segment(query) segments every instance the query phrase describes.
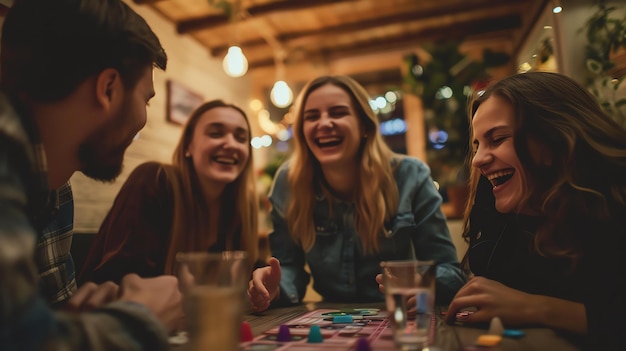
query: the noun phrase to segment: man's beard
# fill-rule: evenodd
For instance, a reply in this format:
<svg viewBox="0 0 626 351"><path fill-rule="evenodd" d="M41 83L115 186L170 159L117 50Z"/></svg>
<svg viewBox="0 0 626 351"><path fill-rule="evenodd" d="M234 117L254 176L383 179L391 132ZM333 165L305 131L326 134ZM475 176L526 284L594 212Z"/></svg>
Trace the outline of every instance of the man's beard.
<svg viewBox="0 0 626 351"><path fill-rule="evenodd" d="M122 170L123 165L124 153L127 147L115 147L101 138L91 138L79 147L79 159L81 163L81 171L87 176L93 179L105 182L112 182L118 177Z"/></svg>
<svg viewBox="0 0 626 351"><path fill-rule="evenodd" d="M116 138L121 134L127 132L128 127L123 121L130 116L124 113L130 110L129 102L126 100L120 110L119 114L102 128L91 135L79 148L79 160L81 164L81 171L87 176L93 179L105 182L113 182L120 174L122 170L125 151L133 140Z"/></svg>

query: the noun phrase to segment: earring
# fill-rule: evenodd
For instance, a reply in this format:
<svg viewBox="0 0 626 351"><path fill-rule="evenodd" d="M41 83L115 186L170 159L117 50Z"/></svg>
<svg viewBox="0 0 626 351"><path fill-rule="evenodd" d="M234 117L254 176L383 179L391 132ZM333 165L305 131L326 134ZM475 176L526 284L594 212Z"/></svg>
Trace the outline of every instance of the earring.
<svg viewBox="0 0 626 351"><path fill-rule="evenodd" d="M190 156L192 155L188 152L186 152L184 156L188 158L192 157Z"/></svg>

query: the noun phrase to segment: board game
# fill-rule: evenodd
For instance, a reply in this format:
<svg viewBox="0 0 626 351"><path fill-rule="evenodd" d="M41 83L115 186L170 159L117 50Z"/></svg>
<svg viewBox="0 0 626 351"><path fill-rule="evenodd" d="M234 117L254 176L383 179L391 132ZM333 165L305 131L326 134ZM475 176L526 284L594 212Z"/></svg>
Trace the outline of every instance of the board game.
<svg viewBox="0 0 626 351"><path fill-rule="evenodd" d="M263 350L286 351L303 351L308 350L343 351L359 349L355 345L365 343L365 339L371 350L382 351L391 351L395 349L392 333L387 316L387 312L376 309L352 309L348 310L319 309L304 314L291 320L284 324L271 329L256 337L251 341L243 342L240 347L240 351L256 351ZM309 340L309 335L312 329L321 332L321 337L314 341Z"/></svg>

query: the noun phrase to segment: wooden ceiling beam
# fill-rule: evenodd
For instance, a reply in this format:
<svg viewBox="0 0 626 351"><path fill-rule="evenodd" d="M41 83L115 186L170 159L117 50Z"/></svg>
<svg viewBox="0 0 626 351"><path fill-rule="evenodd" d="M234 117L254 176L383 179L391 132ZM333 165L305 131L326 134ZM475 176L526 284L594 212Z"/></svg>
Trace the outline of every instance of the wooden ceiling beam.
<svg viewBox="0 0 626 351"><path fill-rule="evenodd" d="M333 37L337 35L344 35L354 32L364 31L405 22L433 19L471 13L476 13L477 17L484 13L486 7L489 5L489 12L492 13L502 11L510 13L517 11L512 7L517 2L509 1L502 1L490 4L482 4L478 6L474 3L470 2L466 2L459 6L451 9L445 9L437 8L426 11L420 9L413 11L390 15L382 17L370 18L365 20L337 25L314 30L307 30L281 34L276 37L277 40L287 46L289 41L302 40L324 36ZM267 45L264 40L255 39L239 42L240 47L249 49L255 46ZM229 46L222 45L210 49L211 56L224 56Z"/></svg>
<svg viewBox="0 0 626 351"><path fill-rule="evenodd" d="M408 48L418 46L430 42L447 39L463 41L462 39L475 35L494 32L503 32L519 28L521 25L521 18L518 14L514 14L497 18L469 21L462 23L458 23L445 27L430 28L405 34L398 36L364 42L355 42L348 46L336 47L329 47L321 48L317 51L307 52L306 57L311 60L333 60L345 57L352 57L367 54L373 52L382 51L405 47ZM274 61L273 56L254 60L249 57L249 69L252 70L267 66L274 66ZM273 53L269 49L268 53Z"/></svg>
<svg viewBox="0 0 626 351"><path fill-rule="evenodd" d="M421 57L425 57L429 54L420 48L406 48L377 52L356 57L347 58L324 62L301 61L290 64L285 67L285 79L292 87L296 84L305 82L322 75L332 74L353 75L397 69L401 69L404 56L410 53L414 53ZM265 66L248 72L251 81L255 84L256 90L270 89L276 78L276 69L272 66Z"/></svg>
<svg viewBox="0 0 626 351"><path fill-rule="evenodd" d="M244 10L253 17L269 15L284 12L304 9L325 6L340 2L345 2L346 0L282 0L258 5L254 5ZM226 14L216 14L214 15L207 15L180 21L176 24L177 32L181 34L202 30L210 29L228 24L230 20ZM347 0L349 1L359 1L357 0ZM145 1L152 1L150 0L142 0Z"/></svg>
<svg viewBox="0 0 626 351"><path fill-rule="evenodd" d="M154 4L158 2L164 1L166 0L133 0L134 3L140 5L146 5Z"/></svg>

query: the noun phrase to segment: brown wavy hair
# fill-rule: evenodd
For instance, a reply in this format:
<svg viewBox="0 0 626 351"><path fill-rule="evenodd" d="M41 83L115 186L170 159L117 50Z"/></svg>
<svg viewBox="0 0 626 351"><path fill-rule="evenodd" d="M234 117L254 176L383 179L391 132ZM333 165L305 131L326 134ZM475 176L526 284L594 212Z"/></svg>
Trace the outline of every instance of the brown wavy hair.
<svg viewBox="0 0 626 351"><path fill-rule="evenodd" d="M615 209L625 207L626 193L626 130L603 111L594 97L583 87L572 79L560 74L545 72L533 72L511 76L494 83L470 103L469 115L471 119L482 102L495 95L513 105L515 129L514 140L515 149L526 174L524 195L519 208L531 208L539 212L543 219L534 239L534 249L542 255L569 258L575 266L584 253L584 238L579 228L590 221L602 222L615 218ZM471 167L470 176L470 200L465 211L465 239L469 234L469 216L474 204L480 173L478 169ZM530 150L529 144L531 140L542 146L542 153L550 156L550 163L541 162ZM474 138L470 122L470 143ZM469 163L473 155L469 155Z"/></svg>
<svg viewBox="0 0 626 351"><path fill-rule="evenodd" d="M297 194L297 200L290 201L287 215L289 230L296 243L300 244L306 252L313 247L315 240L313 213L315 202L315 186L323 183L323 175L320 165L306 144L303 132L303 113L305 102L311 92L325 85L329 84L339 87L351 97L353 107L367 136L361 146L359 168L357 173L355 197L355 227L359 235L365 251L370 252L378 250L380 234L384 229L384 223L394 217L398 204L398 190L393 175L392 160L401 155L394 154L384 141L379 132L378 121L369 104L369 96L360 84L348 76L322 76L311 81L303 88L295 102L293 110L295 114L294 129L295 150L291 158L288 179L292 196ZM333 198L323 186L327 199Z"/></svg>
<svg viewBox="0 0 626 351"><path fill-rule="evenodd" d="M192 159L185 156L196 126L199 120L204 113L214 108L223 107L231 108L239 112L245 119L248 126L248 141L252 138L248 119L244 111L235 105L226 103L221 100L212 100L201 105L192 113L185 125L180 139L173 154L172 161L173 167L165 167L169 179L177 179L172 182L174 195L174 214L165 268L165 273L173 273L175 268L175 257L177 252L184 251L197 251L202 250L206 243L217 243L218 237L206 237L209 232L208 213L209 209L205 199L197 195L202 193ZM226 237L226 250L243 250L248 252L250 262L254 262L258 255L258 204L253 165L253 155L250 143L248 143L249 157L241 174L234 182L226 186L221 196L222 214L218 228Z"/></svg>

